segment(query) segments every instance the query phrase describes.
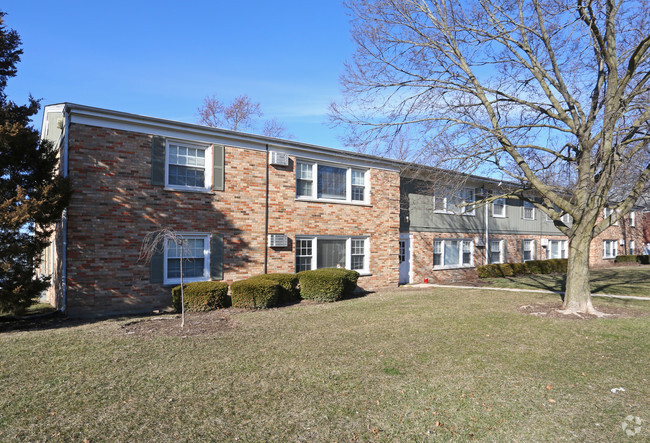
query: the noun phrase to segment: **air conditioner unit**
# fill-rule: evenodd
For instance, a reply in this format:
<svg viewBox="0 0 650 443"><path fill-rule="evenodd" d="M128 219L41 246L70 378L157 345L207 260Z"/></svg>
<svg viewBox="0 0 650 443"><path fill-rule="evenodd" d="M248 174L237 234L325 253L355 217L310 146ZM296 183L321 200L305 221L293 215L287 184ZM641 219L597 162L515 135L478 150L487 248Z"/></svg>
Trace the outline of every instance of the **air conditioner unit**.
<svg viewBox="0 0 650 443"><path fill-rule="evenodd" d="M475 237L475 245L478 247L483 247L485 246L485 242L484 237L480 236L476 236L478 237Z"/></svg>
<svg viewBox="0 0 650 443"><path fill-rule="evenodd" d="M273 165L284 166L288 166L289 162L289 158L288 154L276 151L271 151L270 154L270 164Z"/></svg>
<svg viewBox="0 0 650 443"><path fill-rule="evenodd" d="M282 234L270 234L269 237L269 247L287 247L288 245L288 238L286 235Z"/></svg>
<svg viewBox="0 0 650 443"><path fill-rule="evenodd" d="M542 238L540 243L542 247L547 247L548 245L548 239L544 238Z"/></svg>
<svg viewBox="0 0 650 443"><path fill-rule="evenodd" d="M624 239L620 239L620 243L619 241L620 246L624 246L625 245L625 241Z"/></svg>

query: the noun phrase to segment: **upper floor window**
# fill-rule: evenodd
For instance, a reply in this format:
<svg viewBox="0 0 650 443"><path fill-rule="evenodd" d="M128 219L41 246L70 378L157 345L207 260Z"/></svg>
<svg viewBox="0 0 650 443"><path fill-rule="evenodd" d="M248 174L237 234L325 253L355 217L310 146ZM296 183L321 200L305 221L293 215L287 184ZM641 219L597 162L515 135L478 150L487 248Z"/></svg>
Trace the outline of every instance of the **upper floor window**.
<svg viewBox="0 0 650 443"><path fill-rule="evenodd" d="M208 161L209 153L207 147L203 146L168 141L166 153L166 163L165 186L173 189L206 190L210 190L211 168L205 167L211 163Z"/></svg>
<svg viewBox="0 0 650 443"><path fill-rule="evenodd" d="M630 211L629 216L629 226L631 227L635 227L636 225L636 215L635 211Z"/></svg>
<svg viewBox="0 0 650 443"><path fill-rule="evenodd" d="M475 190L472 188L463 188L456 194L448 197L449 190L443 190L434 195L434 211L437 212L453 214L475 215L475 207L473 204L475 201Z"/></svg>
<svg viewBox="0 0 650 443"><path fill-rule="evenodd" d="M524 201L523 204L523 211L522 218L528 220L535 220L535 207L533 203L528 201Z"/></svg>
<svg viewBox="0 0 650 443"><path fill-rule="evenodd" d="M298 161L296 165L296 194L297 198L305 198L320 199L334 201L355 202L362 203L367 201L367 171L365 170Z"/></svg>
<svg viewBox="0 0 650 443"><path fill-rule="evenodd" d="M495 217L506 217L506 199L504 198L497 198L499 199L495 199L492 203L492 216Z"/></svg>
<svg viewBox="0 0 650 443"><path fill-rule="evenodd" d="M613 215L615 211L613 209L606 207L604 208L603 209L603 218L606 219ZM616 226L618 226L618 219L616 222L612 223L611 224L611 225Z"/></svg>

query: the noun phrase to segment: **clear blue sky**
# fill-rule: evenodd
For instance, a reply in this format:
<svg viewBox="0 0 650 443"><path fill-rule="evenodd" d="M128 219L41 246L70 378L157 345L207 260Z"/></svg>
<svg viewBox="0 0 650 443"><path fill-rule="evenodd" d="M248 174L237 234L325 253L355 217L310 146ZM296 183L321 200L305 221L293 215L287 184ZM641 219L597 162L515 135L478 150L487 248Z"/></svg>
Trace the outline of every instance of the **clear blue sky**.
<svg viewBox="0 0 650 443"><path fill-rule="evenodd" d="M5 0L0 7L6 13L4 26L16 30L22 38L24 54L16 77L10 80L6 91L10 99L20 104L25 103L30 93L44 104L70 102L127 112L195 123L197 109L206 95L215 94L227 103L242 93L261 103L265 118L278 118L299 141L343 149L338 137L343 132L327 127L328 104L339 96L339 79L344 61L352 56L353 46L349 34L348 18L340 0L230 1L108 1L104 2L63 0L59 1ZM40 128L40 114L34 124Z"/></svg>

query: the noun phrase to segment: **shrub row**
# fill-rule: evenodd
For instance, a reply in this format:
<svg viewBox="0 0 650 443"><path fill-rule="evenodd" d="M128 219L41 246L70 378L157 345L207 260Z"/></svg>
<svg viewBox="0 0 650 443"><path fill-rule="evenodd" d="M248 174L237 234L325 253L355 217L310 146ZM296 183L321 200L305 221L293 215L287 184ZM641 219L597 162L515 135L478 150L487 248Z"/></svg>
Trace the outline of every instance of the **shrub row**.
<svg viewBox="0 0 650 443"><path fill-rule="evenodd" d="M501 277L509 277L522 275L535 274L566 273L568 263L568 259L550 259L548 260L533 260L522 263L514 263L492 264L477 267L477 271L480 278Z"/></svg>
<svg viewBox="0 0 650 443"><path fill-rule="evenodd" d="M321 302L333 302L352 295L356 287L359 276L359 272L344 269L334 268L324 268L315 270L303 271L298 274L300 285L300 294L303 299L311 300Z"/></svg>
<svg viewBox="0 0 650 443"><path fill-rule="evenodd" d="M228 297L228 284L224 282L210 281L204 282L197 282L185 284L183 286L185 310L189 312L208 311L230 306L230 297ZM181 311L181 285L172 288L172 304L176 311Z"/></svg>
<svg viewBox="0 0 650 443"><path fill-rule="evenodd" d="M615 258L615 263L631 263L650 264L650 255L620 255Z"/></svg>

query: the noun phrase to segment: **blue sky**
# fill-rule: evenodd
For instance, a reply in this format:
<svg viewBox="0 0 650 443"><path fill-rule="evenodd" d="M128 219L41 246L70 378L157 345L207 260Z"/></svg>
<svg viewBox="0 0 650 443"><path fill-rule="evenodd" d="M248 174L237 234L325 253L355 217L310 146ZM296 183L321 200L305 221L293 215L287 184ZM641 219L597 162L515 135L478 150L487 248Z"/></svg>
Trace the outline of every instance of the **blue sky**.
<svg viewBox="0 0 650 443"><path fill-rule="evenodd" d="M205 96L214 94L229 103L236 95L246 94L260 102L265 118L278 118L299 141L337 148L345 148L340 141L341 129L330 129L327 122L328 105L340 95L339 76L343 70L343 64L353 53L346 11L339 0L232 1L158 2L124 1L55 1L5 0L0 9L7 13L4 26L16 30L21 36L24 53L16 77L10 80L6 92L16 103L25 103L30 93L44 104L68 102L194 123L197 109ZM34 122L40 128L40 114Z"/></svg>

